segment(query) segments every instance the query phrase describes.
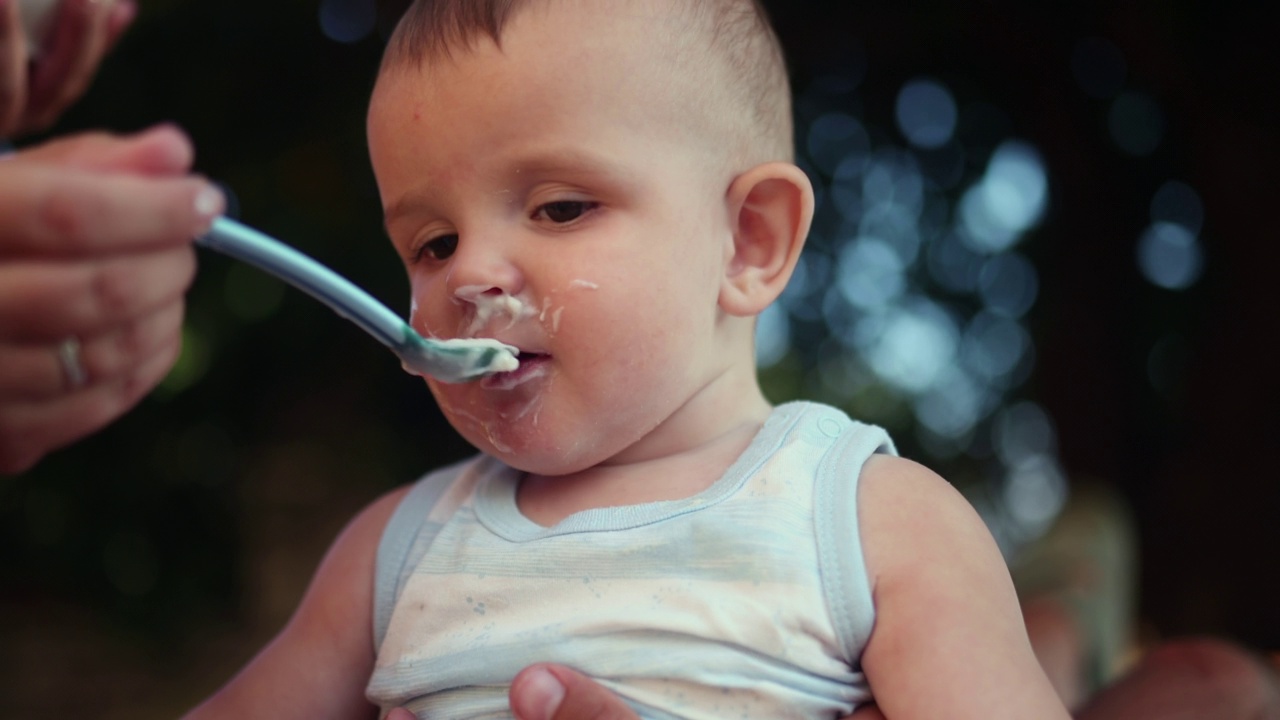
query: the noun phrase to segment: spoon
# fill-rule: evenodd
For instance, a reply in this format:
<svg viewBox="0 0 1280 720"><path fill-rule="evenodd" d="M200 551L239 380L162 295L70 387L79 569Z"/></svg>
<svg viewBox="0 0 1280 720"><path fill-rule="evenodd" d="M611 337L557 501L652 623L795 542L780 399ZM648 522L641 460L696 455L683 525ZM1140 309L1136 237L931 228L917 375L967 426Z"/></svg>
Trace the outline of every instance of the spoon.
<svg viewBox="0 0 1280 720"><path fill-rule="evenodd" d="M488 338L442 340L423 337L394 312L348 280L304 254L263 233L226 217L217 217L208 233L195 239L196 244L218 251L272 274L326 304L340 316L350 320L396 354L407 372L420 375L429 375L443 382L455 383L475 380L491 374L518 368L517 348Z"/></svg>

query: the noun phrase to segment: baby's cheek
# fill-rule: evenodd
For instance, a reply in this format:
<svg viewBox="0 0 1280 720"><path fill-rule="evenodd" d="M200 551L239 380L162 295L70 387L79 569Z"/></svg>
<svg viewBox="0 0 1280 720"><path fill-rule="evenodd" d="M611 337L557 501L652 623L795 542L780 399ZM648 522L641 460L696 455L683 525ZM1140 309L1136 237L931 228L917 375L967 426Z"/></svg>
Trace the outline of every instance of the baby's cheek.
<svg viewBox="0 0 1280 720"><path fill-rule="evenodd" d="M589 317L598 310L600 284L584 279L574 279L564 287L544 297L538 307L537 319L547 334L553 336L562 331L568 321L580 326L592 324Z"/></svg>
<svg viewBox="0 0 1280 720"><path fill-rule="evenodd" d="M425 337L438 337L439 335L432 327L422 311L422 307L419 303L416 297L411 297L409 317L408 322L412 328Z"/></svg>
<svg viewBox="0 0 1280 720"><path fill-rule="evenodd" d="M565 303L546 296L542 301L536 318L546 334L553 337L559 332L565 310Z"/></svg>
<svg viewBox="0 0 1280 720"><path fill-rule="evenodd" d="M414 280L411 284L408 321L411 327L426 337L451 337L457 333L442 333L445 325L434 309L430 294L430 284L420 280Z"/></svg>

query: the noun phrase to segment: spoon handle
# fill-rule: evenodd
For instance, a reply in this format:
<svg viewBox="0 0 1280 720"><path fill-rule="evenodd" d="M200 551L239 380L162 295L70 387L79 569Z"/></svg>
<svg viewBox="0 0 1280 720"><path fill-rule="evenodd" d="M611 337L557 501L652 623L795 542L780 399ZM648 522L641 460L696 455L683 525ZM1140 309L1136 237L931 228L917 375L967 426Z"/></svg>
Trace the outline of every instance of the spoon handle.
<svg viewBox="0 0 1280 720"><path fill-rule="evenodd" d="M261 232L226 217L214 219L209 232L195 239L197 244L215 250L265 271L300 289L334 310L338 315L351 321L398 355L409 372L427 374L447 382L460 382L516 367L515 349L492 340L437 340L424 338L399 316L359 287L308 256Z"/></svg>

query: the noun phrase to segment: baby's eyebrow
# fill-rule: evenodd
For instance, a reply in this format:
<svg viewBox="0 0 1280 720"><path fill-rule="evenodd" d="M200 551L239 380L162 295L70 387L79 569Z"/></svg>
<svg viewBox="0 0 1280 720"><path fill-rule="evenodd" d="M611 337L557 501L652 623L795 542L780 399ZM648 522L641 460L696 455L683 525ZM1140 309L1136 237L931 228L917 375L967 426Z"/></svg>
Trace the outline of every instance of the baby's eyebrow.
<svg viewBox="0 0 1280 720"><path fill-rule="evenodd" d="M383 228L390 235L390 225L401 217L421 212L430 209L430 204L420 197L415 195L410 195L401 198L392 203L384 209L383 218Z"/></svg>
<svg viewBox="0 0 1280 720"><path fill-rule="evenodd" d="M575 174L610 177L619 175L622 169L620 165L598 155L581 151L575 148L567 148L551 151L544 151L517 158L512 163L515 175L527 172L565 172Z"/></svg>
<svg viewBox="0 0 1280 720"><path fill-rule="evenodd" d="M510 166L509 182L516 187L529 187L541 181L559 181L573 185L580 185L583 190L602 199L618 199L638 193L642 190L635 169L624 160L575 150L541 153L520 158Z"/></svg>

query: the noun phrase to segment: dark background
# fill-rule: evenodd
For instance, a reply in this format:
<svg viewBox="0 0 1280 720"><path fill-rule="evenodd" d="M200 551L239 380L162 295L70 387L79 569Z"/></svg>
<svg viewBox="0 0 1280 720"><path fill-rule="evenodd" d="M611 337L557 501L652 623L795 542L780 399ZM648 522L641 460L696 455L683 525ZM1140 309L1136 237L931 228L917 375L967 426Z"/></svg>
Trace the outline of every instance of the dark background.
<svg viewBox="0 0 1280 720"><path fill-rule="evenodd" d="M980 101L1003 111L1004 131L1036 144L1049 171L1050 210L1024 247L1040 273L1040 298L1029 321L1037 346L1035 372L1019 392L1044 404L1057 424L1060 461L1071 479L1096 478L1114 485L1134 510L1140 542L1140 610L1144 638L1215 632L1267 651L1280 651L1280 489L1271 455L1277 447L1276 303L1278 124L1276 26L1244 3L821 2L768 2L788 52L798 93L824 74L858 68L856 115L892 135L894 97L905 81L923 74L944 80L959 102ZM0 710L5 718L70 713L91 717L175 716L223 681L286 620L321 553L348 517L379 493L469 451L441 419L428 394L385 350L305 296L206 252L191 293L184 356L165 384L122 421L21 476L0 479ZM199 171L228 185L244 220L305 250L396 308L407 306L407 285L380 228L380 211L362 140L364 111L381 49L380 30L346 44L324 36L317 0L194 2L141 0L143 12L81 103L55 127L54 134L92 127L129 132L163 120L181 124L196 141ZM1193 287L1177 293L1147 284L1133 259L1153 191L1171 177L1195 187L1204 202L1205 273ZM1090 36L1113 42L1126 59L1125 87L1155 99L1163 114L1163 139L1140 157L1119 150L1108 132L1108 100L1082 92L1071 71L1072 52ZM1177 338L1155 384L1148 368L1157 342ZM325 6L359 18L358 0ZM931 462L907 441L908 454Z"/></svg>

